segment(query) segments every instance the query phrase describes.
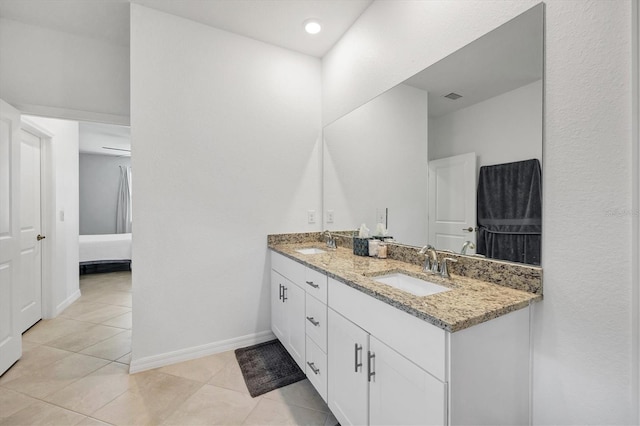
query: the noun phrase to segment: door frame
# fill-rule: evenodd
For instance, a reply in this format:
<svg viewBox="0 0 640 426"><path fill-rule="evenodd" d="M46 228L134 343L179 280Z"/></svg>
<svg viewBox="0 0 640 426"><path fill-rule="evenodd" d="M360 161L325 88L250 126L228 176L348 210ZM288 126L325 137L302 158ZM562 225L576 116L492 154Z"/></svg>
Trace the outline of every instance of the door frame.
<svg viewBox="0 0 640 426"><path fill-rule="evenodd" d="M29 132L40 138L41 142L40 168L41 172L40 176L41 220L41 233L47 237L42 240L41 253L41 297L42 319L49 319L54 317L56 313L56 308L53 301L53 281L54 249L56 224L55 203L55 177L54 162L52 146L53 134L21 115L21 129Z"/></svg>

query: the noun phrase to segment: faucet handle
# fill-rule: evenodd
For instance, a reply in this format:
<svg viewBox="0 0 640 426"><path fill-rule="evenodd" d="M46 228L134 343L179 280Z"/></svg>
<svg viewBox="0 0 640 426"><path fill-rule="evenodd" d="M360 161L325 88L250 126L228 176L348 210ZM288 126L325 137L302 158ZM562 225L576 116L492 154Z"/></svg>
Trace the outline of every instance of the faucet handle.
<svg viewBox="0 0 640 426"><path fill-rule="evenodd" d="M448 271L447 265L447 261L454 262L454 263L458 262L458 260L450 257L444 257L441 263L441 276L444 278L450 278L450 275Z"/></svg>

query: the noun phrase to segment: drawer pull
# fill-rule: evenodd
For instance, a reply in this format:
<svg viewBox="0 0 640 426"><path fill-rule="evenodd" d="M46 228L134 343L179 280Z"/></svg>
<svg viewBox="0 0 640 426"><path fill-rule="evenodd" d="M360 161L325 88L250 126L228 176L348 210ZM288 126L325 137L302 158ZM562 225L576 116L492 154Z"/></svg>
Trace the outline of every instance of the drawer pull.
<svg viewBox="0 0 640 426"><path fill-rule="evenodd" d="M355 370L356 374L358 372L358 368L361 368L362 366L362 360L361 356L362 350L362 346L356 343L355 344ZM360 352L360 363L359 361L358 352Z"/></svg>
<svg viewBox="0 0 640 426"><path fill-rule="evenodd" d="M368 353L368 381L370 382L374 381L375 383L375 378L373 381L372 379L375 375L375 366L373 365L375 361L375 353L374 353L370 351Z"/></svg>
<svg viewBox="0 0 640 426"><path fill-rule="evenodd" d="M311 362L307 362L308 365L311 369L315 375L318 375L320 371L315 365L315 364Z"/></svg>
<svg viewBox="0 0 640 426"><path fill-rule="evenodd" d="M317 327L320 324L318 320L317 322L313 317L307 317L305 318L315 326Z"/></svg>
<svg viewBox="0 0 640 426"><path fill-rule="evenodd" d="M314 288L319 288L319 285L314 283L313 281L305 281L308 285Z"/></svg>

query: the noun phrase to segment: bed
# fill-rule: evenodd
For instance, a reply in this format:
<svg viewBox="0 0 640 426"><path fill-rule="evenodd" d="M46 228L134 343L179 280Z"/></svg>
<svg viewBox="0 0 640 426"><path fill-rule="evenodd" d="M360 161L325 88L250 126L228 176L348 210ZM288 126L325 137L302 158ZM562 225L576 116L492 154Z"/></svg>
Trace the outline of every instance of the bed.
<svg viewBox="0 0 640 426"><path fill-rule="evenodd" d="M126 270L131 270L131 233L124 234L81 235L79 235L79 258L80 274Z"/></svg>

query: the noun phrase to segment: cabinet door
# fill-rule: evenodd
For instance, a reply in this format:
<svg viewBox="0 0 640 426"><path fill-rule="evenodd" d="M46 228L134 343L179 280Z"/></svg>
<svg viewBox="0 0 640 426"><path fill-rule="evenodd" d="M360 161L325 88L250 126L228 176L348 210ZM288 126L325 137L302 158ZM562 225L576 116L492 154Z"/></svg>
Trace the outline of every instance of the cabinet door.
<svg viewBox="0 0 640 426"><path fill-rule="evenodd" d="M271 329L279 340L286 346L286 336L287 332L286 327L286 323L285 306L282 300L282 290L287 280L274 270L271 270Z"/></svg>
<svg viewBox="0 0 640 426"><path fill-rule="evenodd" d="M341 425L368 425L368 407L369 397L367 371L367 357L369 334L331 309L328 309L328 391L329 407Z"/></svg>
<svg viewBox="0 0 640 426"><path fill-rule="evenodd" d="M370 425L444 425L446 421L446 384L435 378L372 336L370 336L370 350L373 356L371 368L374 374L370 383Z"/></svg>
<svg viewBox="0 0 640 426"><path fill-rule="evenodd" d="M290 281L286 280L285 286L283 292L283 296L286 313L286 341L285 346L291 355L303 371L305 370L305 347L306 343L305 330L305 291Z"/></svg>

